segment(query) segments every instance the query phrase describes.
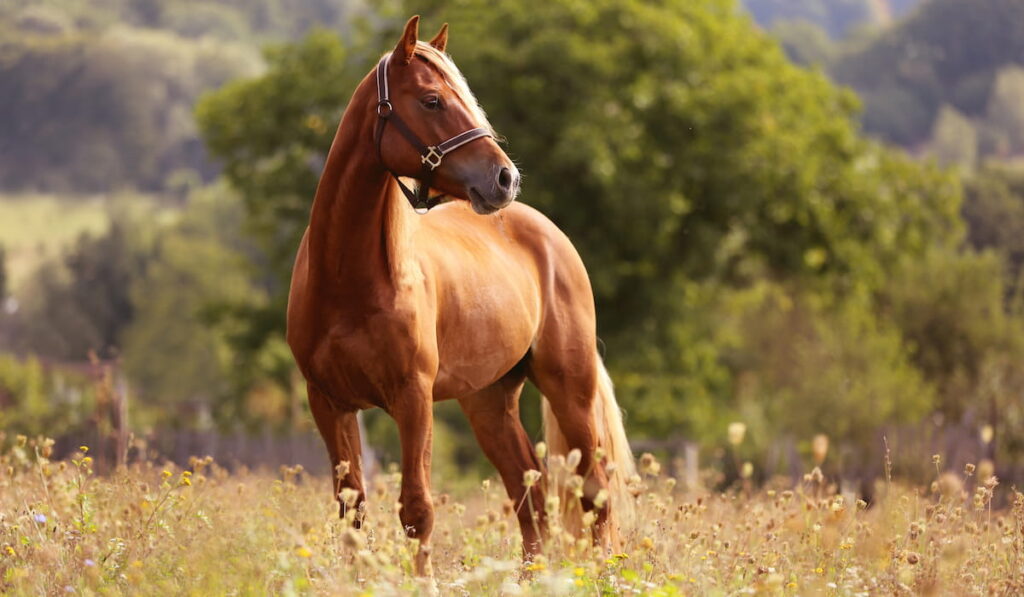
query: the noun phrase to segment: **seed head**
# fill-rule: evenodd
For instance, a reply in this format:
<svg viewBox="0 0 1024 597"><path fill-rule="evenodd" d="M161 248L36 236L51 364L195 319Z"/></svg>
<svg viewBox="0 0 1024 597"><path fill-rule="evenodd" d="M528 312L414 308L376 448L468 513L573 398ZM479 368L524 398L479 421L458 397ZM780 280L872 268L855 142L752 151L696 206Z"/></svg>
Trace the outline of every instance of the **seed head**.
<svg viewBox="0 0 1024 597"><path fill-rule="evenodd" d="M581 460L581 453L579 449L575 448L568 453L566 460L566 468L571 471L575 471Z"/></svg>
<svg viewBox="0 0 1024 597"><path fill-rule="evenodd" d="M742 443L747 429L745 424L741 422L733 422L728 425L727 431L728 441L731 445L736 446Z"/></svg>

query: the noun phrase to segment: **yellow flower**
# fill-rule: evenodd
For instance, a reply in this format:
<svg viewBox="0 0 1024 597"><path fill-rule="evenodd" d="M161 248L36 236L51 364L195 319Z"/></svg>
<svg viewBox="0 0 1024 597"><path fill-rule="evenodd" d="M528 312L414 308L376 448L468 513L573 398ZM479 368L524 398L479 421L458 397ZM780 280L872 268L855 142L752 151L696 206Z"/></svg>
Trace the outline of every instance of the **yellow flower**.
<svg viewBox="0 0 1024 597"><path fill-rule="evenodd" d="M787 587L792 589L797 588L798 585L797 584L795 581L791 581L786 585Z"/></svg>
<svg viewBox="0 0 1024 597"><path fill-rule="evenodd" d="M85 445L81 445L79 448L79 449L83 454L88 452L89 451L89 447Z"/></svg>
<svg viewBox="0 0 1024 597"><path fill-rule="evenodd" d="M303 546L296 550L297 555L303 558L309 558L312 556L312 552L308 549Z"/></svg>
<svg viewBox="0 0 1024 597"><path fill-rule="evenodd" d="M574 571L575 576L582 577L585 575L586 571L583 567L578 567L574 569Z"/></svg>
<svg viewBox="0 0 1024 597"><path fill-rule="evenodd" d="M93 461L92 457L87 456L82 459L82 463L87 466L91 465Z"/></svg>
<svg viewBox="0 0 1024 597"><path fill-rule="evenodd" d="M655 546L653 540L649 537L644 537L641 542L642 549L649 550Z"/></svg>
<svg viewBox="0 0 1024 597"><path fill-rule="evenodd" d="M546 565L542 562L536 562L529 565L526 569L529 571L542 571L546 569Z"/></svg>
<svg viewBox="0 0 1024 597"><path fill-rule="evenodd" d="M821 567L819 567L815 569L815 572L820 575L820 574L824 574L824 569Z"/></svg>
<svg viewBox="0 0 1024 597"><path fill-rule="evenodd" d="M579 587L583 587L585 583L584 582L581 578L576 578L574 582L575 585Z"/></svg>
<svg viewBox="0 0 1024 597"><path fill-rule="evenodd" d="M162 470L161 475L162 479L166 480L172 476L172 473L168 470Z"/></svg>

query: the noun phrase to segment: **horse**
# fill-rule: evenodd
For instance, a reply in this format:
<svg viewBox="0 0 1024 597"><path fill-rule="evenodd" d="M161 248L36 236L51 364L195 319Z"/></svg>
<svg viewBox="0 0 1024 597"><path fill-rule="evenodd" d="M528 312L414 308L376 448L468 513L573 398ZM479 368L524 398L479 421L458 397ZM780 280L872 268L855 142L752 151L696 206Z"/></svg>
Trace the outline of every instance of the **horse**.
<svg viewBox="0 0 1024 597"><path fill-rule="evenodd" d="M430 545L434 514L430 489L433 401L457 399L485 455L494 464L517 511L525 559L541 550L546 530L543 485L524 481L524 472L545 470L519 419L519 396L527 378L543 393L545 434L550 454L579 450L584 510L594 511L593 541L610 549L617 540L617 521L612 505L625 491L624 479L635 469L610 379L597 352L595 304L587 272L571 241L545 216L515 199L520 189L520 172L495 141L495 134L461 74L446 52L448 24L428 43L418 41L418 16L410 18L398 43L359 84L345 110L326 159L294 266L287 312L287 341L307 385L309 405L334 469L334 492L344 518L352 500L339 499L343 490L356 495L353 525L360 525L365 497L357 411L376 407L385 410L397 423L401 446L400 522L419 547L414 558L416 575L431 576ZM453 198L438 205L431 188ZM414 191L401 178L420 180Z"/></svg>

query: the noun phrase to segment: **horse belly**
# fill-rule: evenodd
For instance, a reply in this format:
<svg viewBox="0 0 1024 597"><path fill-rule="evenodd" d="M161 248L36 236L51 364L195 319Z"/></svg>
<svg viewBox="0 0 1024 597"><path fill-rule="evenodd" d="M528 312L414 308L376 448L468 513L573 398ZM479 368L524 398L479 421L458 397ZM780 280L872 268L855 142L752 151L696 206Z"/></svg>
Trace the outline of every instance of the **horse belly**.
<svg viewBox="0 0 1024 597"><path fill-rule="evenodd" d="M505 285L476 287L462 294L454 301L446 301L446 306L439 315L438 346L439 368L434 387L435 400L458 398L468 395L492 384L507 373L527 354L538 327L539 305Z"/></svg>

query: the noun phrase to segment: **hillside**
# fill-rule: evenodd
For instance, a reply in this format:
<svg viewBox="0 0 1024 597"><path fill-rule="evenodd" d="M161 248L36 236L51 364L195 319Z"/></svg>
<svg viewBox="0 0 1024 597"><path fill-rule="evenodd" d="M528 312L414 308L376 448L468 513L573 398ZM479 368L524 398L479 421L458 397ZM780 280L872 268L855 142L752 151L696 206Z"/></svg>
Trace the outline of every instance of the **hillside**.
<svg viewBox="0 0 1024 597"><path fill-rule="evenodd" d="M198 138L192 107L201 94L237 77L257 74L262 68L261 47L266 43L294 39L315 25L342 31L361 5L358 1L311 0L203 1L100 0L86 4L64 0L16 0L0 5L0 127L0 191L34 191L67 194L96 193L131 187L150 192L175 191L212 180L217 171Z"/></svg>
<svg viewBox="0 0 1024 597"><path fill-rule="evenodd" d="M960 151L971 154L1007 156L1024 149L1024 3L1018 0L931 0L904 22L882 33L865 45L842 52L829 69L836 81L855 88L864 103L864 126L866 131L892 142L915 148L928 144L940 144L944 141L973 145Z"/></svg>

